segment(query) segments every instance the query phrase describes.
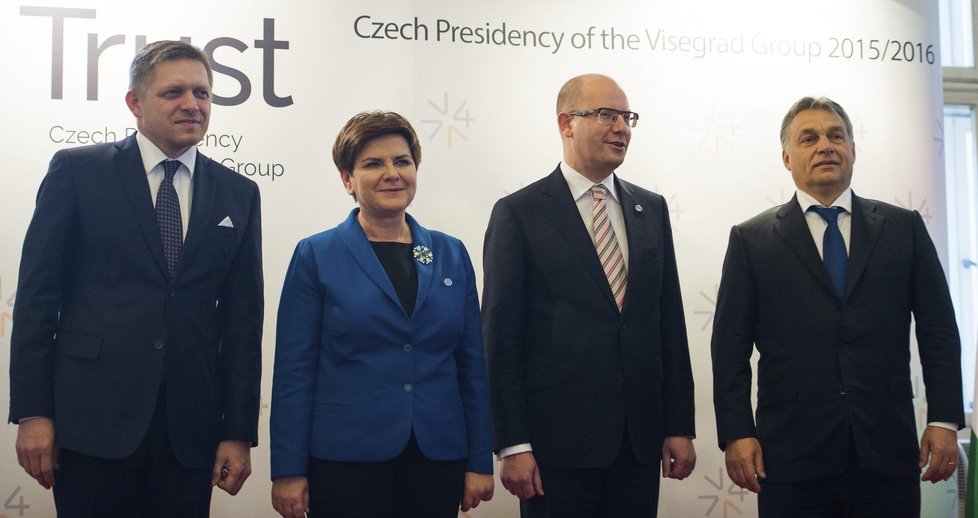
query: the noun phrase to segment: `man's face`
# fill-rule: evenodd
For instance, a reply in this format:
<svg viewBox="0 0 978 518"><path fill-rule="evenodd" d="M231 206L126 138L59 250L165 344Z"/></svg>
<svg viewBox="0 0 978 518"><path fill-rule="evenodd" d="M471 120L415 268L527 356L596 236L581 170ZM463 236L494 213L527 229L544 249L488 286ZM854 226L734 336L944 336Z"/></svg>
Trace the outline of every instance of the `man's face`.
<svg viewBox="0 0 978 518"><path fill-rule="evenodd" d="M211 104L211 89L204 64L194 59L178 59L159 63L155 66L150 80L141 92L128 91L126 98L127 104L137 120L137 129L172 159L178 156L202 139L208 127Z"/></svg>
<svg viewBox="0 0 978 518"><path fill-rule="evenodd" d="M850 185L855 157L854 143L847 131L842 118L834 112L818 109L811 109L800 112L789 125L787 142L783 151L783 160L785 167L789 170L798 189L810 194L823 203L830 203Z"/></svg>
<svg viewBox="0 0 978 518"><path fill-rule="evenodd" d="M563 112L558 118L562 134L568 140L565 152L565 158L571 167L590 179L597 181L611 174L624 161L631 134L631 128L621 115L611 124L601 124L596 116L571 116ZM629 111L629 104L626 95L615 83L605 78L598 78L583 84L578 106L573 106L567 111L592 110L599 108L609 108L622 111Z"/></svg>

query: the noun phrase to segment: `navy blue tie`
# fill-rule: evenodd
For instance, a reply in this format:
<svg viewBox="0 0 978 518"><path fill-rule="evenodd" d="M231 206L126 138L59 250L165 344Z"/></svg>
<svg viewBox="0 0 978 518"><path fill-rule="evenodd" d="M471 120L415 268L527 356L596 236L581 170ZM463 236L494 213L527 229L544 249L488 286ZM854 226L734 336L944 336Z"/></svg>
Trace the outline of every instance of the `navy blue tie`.
<svg viewBox="0 0 978 518"><path fill-rule="evenodd" d="M161 183L157 194L156 207L157 218L160 229L163 249L169 275L173 276L182 250L183 238L181 212L178 197L173 184L174 176L179 167L180 162L176 160L164 160L163 164L164 168L164 178Z"/></svg>
<svg viewBox="0 0 978 518"><path fill-rule="evenodd" d="M835 289L837 296L840 300L844 299L847 273L848 259L844 240L838 225L838 216L846 210L841 207L833 207L829 208L813 206L809 209L816 211L828 224L823 236L823 261Z"/></svg>

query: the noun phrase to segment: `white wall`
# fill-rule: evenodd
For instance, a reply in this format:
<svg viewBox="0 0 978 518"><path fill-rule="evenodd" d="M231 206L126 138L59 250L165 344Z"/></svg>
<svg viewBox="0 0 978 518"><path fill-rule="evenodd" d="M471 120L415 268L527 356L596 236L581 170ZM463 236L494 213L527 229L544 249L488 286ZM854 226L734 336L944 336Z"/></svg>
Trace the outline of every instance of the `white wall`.
<svg viewBox="0 0 978 518"><path fill-rule="evenodd" d="M690 480L662 483L660 517L756 516L756 500L730 486L716 442L711 396L709 341L717 285L729 226L790 197L794 187L781 162L778 135L781 116L802 95L828 95L846 107L854 122L858 157L853 187L858 194L921 210L940 251L945 242L940 77L936 4L925 0L826 0L817 5L771 0L622 1L614 3L573 0L454 2L448 0L327 2L60 1L33 8L23 0L0 6L0 60L6 73L0 84L0 147L2 151L0 255L0 400L8 401L9 334L20 249L39 182L54 151L68 146L69 131L112 132L120 139L134 123L123 102L127 69L140 34L150 41L186 37L200 47L221 37L239 40L242 52L217 40L216 61L241 72L216 75L215 94L237 97L243 75L251 84L250 98L214 109L209 133L240 144L201 146L209 157L256 165L263 196L267 298L263 403L269 399L278 293L295 241L339 222L353 205L341 187L328 151L340 126L357 111L386 108L407 115L422 136L424 155L413 213L424 225L454 234L466 243L481 277L482 237L493 201L552 171L561 154L554 113L555 92L568 77L586 72L602 72L617 79L642 117L620 176L665 195L671 206L696 383L699 465ZM15 425L0 427L0 518L54 516L51 497L18 467L14 450ZM214 517L270 516L266 411L262 413L261 446L253 451L254 475L236 499L215 493ZM446 24L481 30L534 31L538 45L465 43L438 28ZM518 516L516 501L498 483L496 498L470 515L486 517ZM925 492L930 517L953 508L950 487ZM361 38L355 32L374 34L374 22L410 24L396 39ZM97 68L89 65L92 47L120 41L98 53ZM65 14L58 34L54 9L82 9ZM428 28L414 38L414 20ZM274 38L263 32L273 24Z"/></svg>

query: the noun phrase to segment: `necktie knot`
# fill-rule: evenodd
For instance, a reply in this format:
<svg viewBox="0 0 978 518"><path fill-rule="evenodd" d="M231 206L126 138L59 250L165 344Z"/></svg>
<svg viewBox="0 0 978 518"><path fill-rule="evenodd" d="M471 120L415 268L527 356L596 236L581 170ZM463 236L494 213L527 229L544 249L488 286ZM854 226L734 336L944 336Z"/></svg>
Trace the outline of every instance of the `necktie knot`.
<svg viewBox="0 0 978 518"><path fill-rule="evenodd" d="M172 181L175 174L179 167L180 163L178 160L163 160L164 176L166 180Z"/></svg>
<svg viewBox="0 0 978 518"><path fill-rule="evenodd" d="M834 225L837 224L839 215L846 211L844 208L836 206L830 207L813 206L808 209L814 211L824 220L830 225Z"/></svg>
<svg viewBox="0 0 978 518"><path fill-rule="evenodd" d="M607 196L607 192L605 186L601 184L595 184L591 189L593 198L597 201L605 200Z"/></svg>

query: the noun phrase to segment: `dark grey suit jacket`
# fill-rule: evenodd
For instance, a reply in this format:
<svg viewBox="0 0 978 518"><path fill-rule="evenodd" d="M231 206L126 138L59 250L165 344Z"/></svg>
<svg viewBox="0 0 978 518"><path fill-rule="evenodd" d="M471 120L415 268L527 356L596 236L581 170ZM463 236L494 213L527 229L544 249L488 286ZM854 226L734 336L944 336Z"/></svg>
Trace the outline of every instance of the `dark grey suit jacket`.
<svg viewBox="0 0 978 518"><path fill-rule="evenodd" d="M928 405L926 420L963 424L959 337L946 281L933 244L919 213L853 195L848 277L844 301L837 298L796 198L732 228L720 285L712 341L715 408L721 449L727 440L756 436L761 444L768 481L801 482L840 474L847 467L850 430L861 468L881 476L902 477L919 473L917 438L913 402L915 383L910 374L910 327L914 317ZM759 352L756 427L751 408L751 354L755 345Z"/></svg>
<svg viewBox="0 0 978 518"><path fill-rule="evenodd" d="M485 239L483 319L493 407L495 449L531 442L537 461L543 466L574 468L606 467L617 458L626 425L636 458L643 463L658 462L665 435L694 436L693 383L671 229L665 200L659 195L617 179L629 247L627 287L623 310L619 313L593 244L559 167L552 174L496 202Z"/></svg>

